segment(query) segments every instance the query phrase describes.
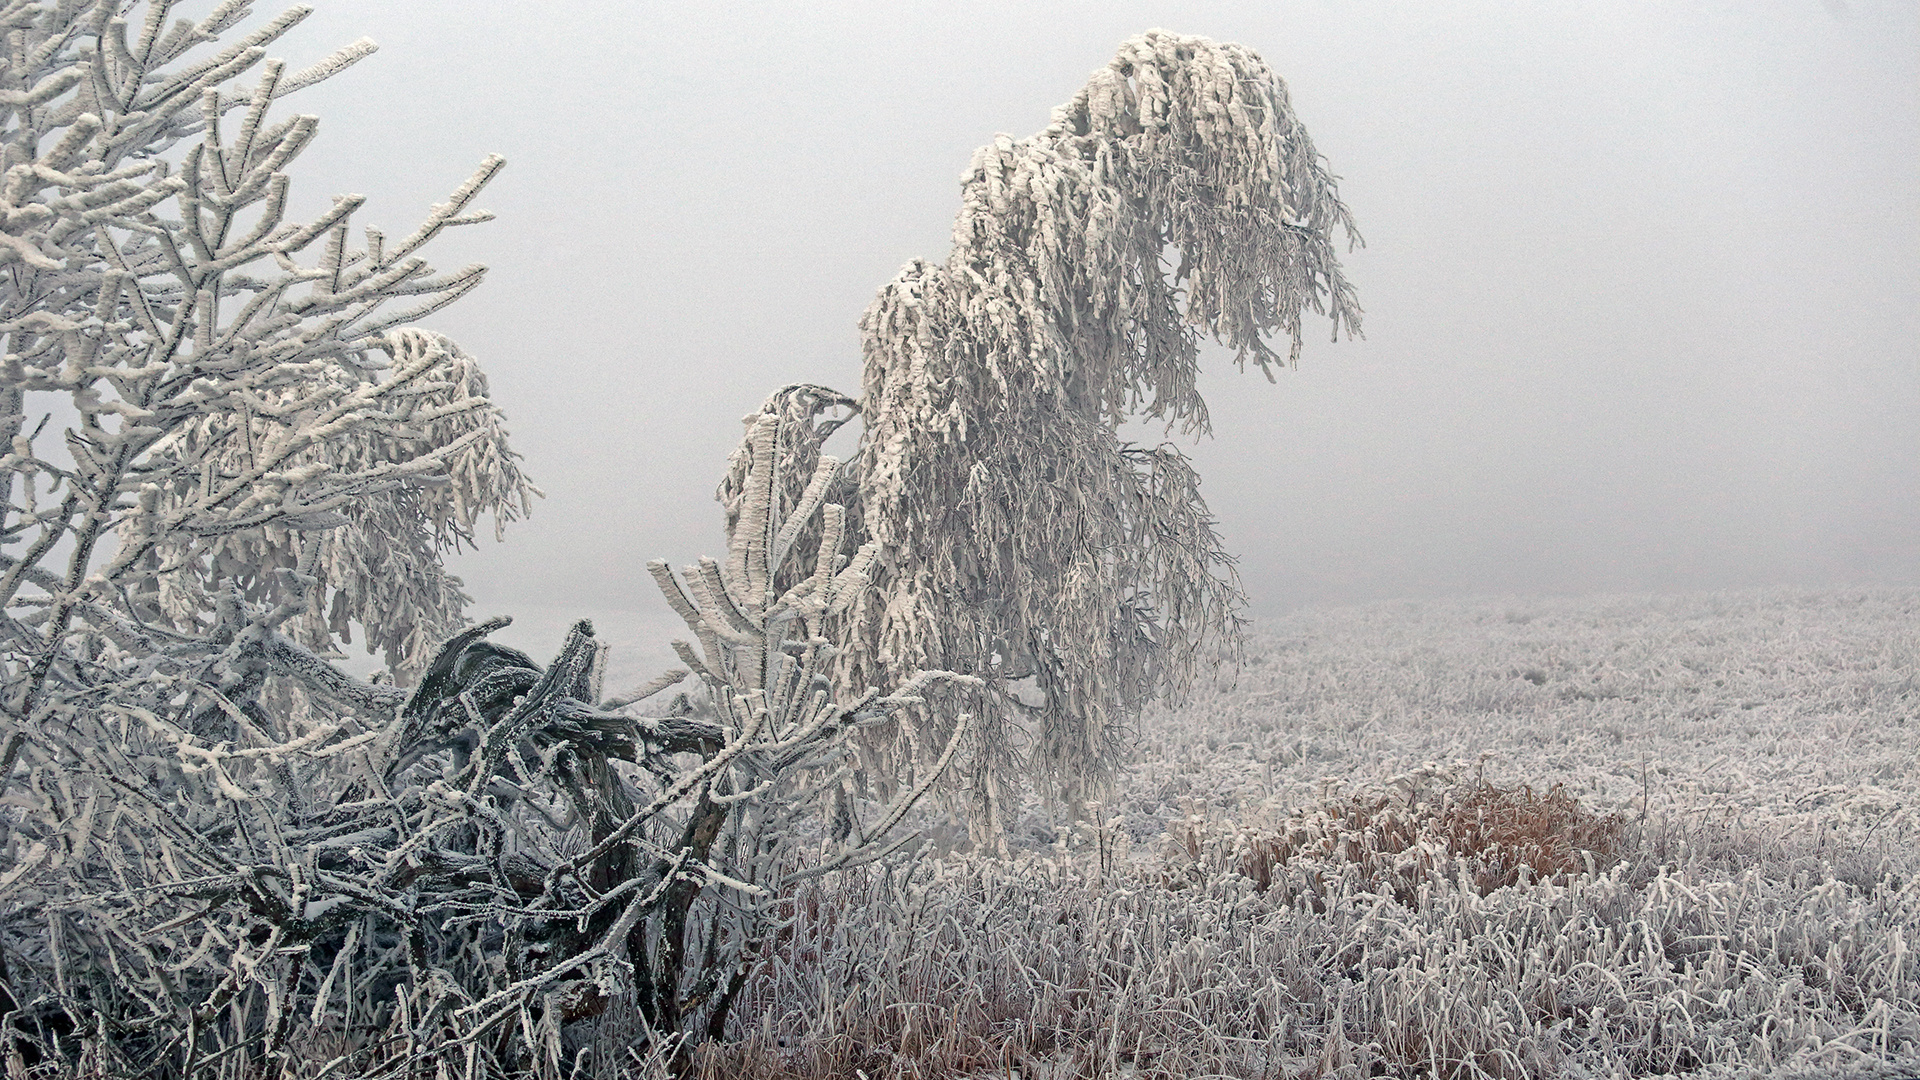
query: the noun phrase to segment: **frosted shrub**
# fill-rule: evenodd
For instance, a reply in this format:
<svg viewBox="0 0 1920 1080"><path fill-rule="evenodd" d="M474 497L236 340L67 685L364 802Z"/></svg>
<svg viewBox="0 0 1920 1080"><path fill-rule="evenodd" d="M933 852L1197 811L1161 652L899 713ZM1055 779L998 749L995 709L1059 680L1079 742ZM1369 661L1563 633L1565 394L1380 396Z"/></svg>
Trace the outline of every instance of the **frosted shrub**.
<svg viewBox="0 0 1920 1080"><path fill-rule="evenodd" d="M925 690L940 684L971 686L972 678L943 671L917 672L891 695L871 688L852 701L837 701L826 671L839 649L826 637L833 618L844 614L868 589L874 551L870 541L851 557L840 554L847 510L826 498L842 479L840 462L819 452L820 443L839 421L818 422L820 412L845 402L817 387L797 386L778 392L753 416L722 493L728 504L729 560L702 559L676 579L662 560L648 564L664 595L698 640L673 645L704 686L706 707L724 735L701 767L674 782L689 808L665 833L686 869L663 898L656 943L631 949L641 970L640 1011L651 1028L723 1038L730 1009L755 967L767 958L799 882L883 859L915 838L896 829L947 769L966 735L970 717L959 714L943 747L920 747L911 786L869 814L858 777L857 733L887 721L896 709L926 705ZM652 990L644 985L649 956L654 964Z"/></svg>
<svg viewBox="0 0 1920 1080"><path fill-rule="evenodd" d="M460 627L462 595L440 560L490 512L498 524L527 511L531 496L477 363L447 338L406 325L470 292L484 268L439 275L421 253L444 229L486 219L471 204L502 163L491 157L417 228L390 244L375 228L352 240L360 196L341 196L315 221L287 221L291 165L317 135L317 117L274 115L275 103L344 69L374 50L366 40L292 73L264 51L308 13L301 7L241 34L248 4L226 0L199 19L172 18L172 2L65 1L6 5L0 67L0 427L0 547L0 782L6 811L0 817L0 1009L22 1061L79 1054L108 1072L135 1061L232 1068L282 1052L315 945L352 915L317 877L329 857L312 848L350 804L388 794L365 763L401 693L352 681L325 663L355 621L402 676L422 669L439 641ZM393 939L364 942L398 959Z"/></svg>
<svg viewBox="0 0 1920 1080"><path fill-rule="evenodd" d="M852 790L853 733L912 703L923 686L964 677L926 673L891 695L836 701L821 672L833 649L820 631L865 589L868 560L836 555L845 511L822 500L838 464L820 457L798 502L780 497L780 415L755 417L727 561L703 560L680 582L660 563L653 572L699 642L677 644L705 691L650 717L629 708L686 678L681 668L619 698L600 699L601 651L582 622L550 666L484 640L504 619L464 630L437 650L412 693L353 681L261 624L259 611L233 599L229 662L295 679L315 708L305 720L231 706L188 674L157 674L91 708L66 711L55 734L25 742L29 771L11 796L10 856L0 895L7 902L13 1014L23 1057L66 1059L112 1074L238 1076L260 1067L396 1076L430 1063L467 1077L532 1067L554 1073L593 1050L568 1025L603 1014L668 1061L724 1027L729 1009L764 958L796 882L880 859L901 845L889 835L952 759L967 719L894 805L873 809ZM791 559L812 568L790 588L772 589Z"/></svg>

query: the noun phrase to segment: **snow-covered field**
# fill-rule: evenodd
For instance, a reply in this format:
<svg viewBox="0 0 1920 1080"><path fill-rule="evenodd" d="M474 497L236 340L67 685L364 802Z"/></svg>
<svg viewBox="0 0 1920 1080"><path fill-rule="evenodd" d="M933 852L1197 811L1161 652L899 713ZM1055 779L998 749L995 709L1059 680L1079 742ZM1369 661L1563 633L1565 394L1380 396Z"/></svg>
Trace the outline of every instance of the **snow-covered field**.
<svg viewBox="0 0 1920 1080"><path fill-rule="evenodd" d="M1247 1076L1907 1076L1920 1071L1920 589L1402 603L1304 613L1255 626L1244 661L1179 708L1145 718L1136 764L1090 825L1026 816L1013 865L957 855L891 874L873 873L803 895L786 950L741 1018L746 1041L707 1061L717 1075ZM1411 804L1478 781L1543 793L1557 785L1622 839L1592 870L1482 891L1441 863L1403 862L1399 899L1337 857L1321 857L1311 890L1256 887L1246 855L1305 820L1329 842L1368 844L1326 809L1357 796Z"/></svg>

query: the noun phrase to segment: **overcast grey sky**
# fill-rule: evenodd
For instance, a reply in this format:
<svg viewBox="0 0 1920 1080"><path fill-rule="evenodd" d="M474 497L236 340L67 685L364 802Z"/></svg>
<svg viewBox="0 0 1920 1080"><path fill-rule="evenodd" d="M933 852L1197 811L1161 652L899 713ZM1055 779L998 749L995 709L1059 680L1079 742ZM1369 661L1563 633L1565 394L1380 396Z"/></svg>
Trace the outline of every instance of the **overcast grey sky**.
<svg viewBox="0 0 1920 1080"><path fill-rule="evenodd" d="M995 133L1032 134L1129 35L1154 27L1248 44L1279 72L1369 242L1346 261L1367 313L1365 341L1327 343L1324 324L1277 386L1214 355L1204 381L1216 435L1192 451L1257 613L1390 597L1701 589L1729 586L1920 583L1920 5L1908 2L1532 3L692 3L313 0L320 10L275 52L296 66L364 34L381 52L288 105L322 116L320 139L295 168L295 196L312 209L338 191L368 194L367 222L404 232L491 151L510 162L480 202L500 219L436 242L442 268L477 260L492 267L483 289L433 321L483 360L530 472L549 496L506 540L455 560L484 614L549 604L591 613L659 604L642 563L719 553L723 540L713 490L748 412L777 386L803 380L859 390L857 319L875 291L910 257L943 258L963 167Z"/></svg>

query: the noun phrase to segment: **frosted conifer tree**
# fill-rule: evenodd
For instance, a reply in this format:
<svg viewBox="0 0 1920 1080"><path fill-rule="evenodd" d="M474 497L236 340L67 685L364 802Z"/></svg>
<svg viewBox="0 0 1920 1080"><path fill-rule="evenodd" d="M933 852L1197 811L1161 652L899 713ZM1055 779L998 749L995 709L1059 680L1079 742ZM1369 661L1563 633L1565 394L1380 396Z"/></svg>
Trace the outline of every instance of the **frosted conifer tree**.
<svg viewBox="0 0 1920 1080"><path fill-rule="evenodd" d="M874 592L855 614L845 684L895 683L902 672L939 667L987 678L952 710L977 716L970 780L979 834L1001 844L1010 781L1025 774L1075 804L1115 765L1115 737L1153 696L1185 687L1211 637L1234 637L1242 598L1187 457L1169 443L1149 448L1121 442L1116 427L1129 418L1205 433L1208 412L1194 385L1201 338L1213 337L1265 371L1298 360L1306 311L1327 315L1334 333L1358 331L1360 310L1335 254L1335 234L1359 241L1332 177L1289 105L1284 85L1251 50L1156 30L1128 41L1042 132L1021 141L1002 136L977 152L964 178L952 252L943 265L914 261L883 289L863 318L862 444L858 460L860 539L877 543ZM1266 343L1275 333L1289 342L1283 355Z"/></svg>

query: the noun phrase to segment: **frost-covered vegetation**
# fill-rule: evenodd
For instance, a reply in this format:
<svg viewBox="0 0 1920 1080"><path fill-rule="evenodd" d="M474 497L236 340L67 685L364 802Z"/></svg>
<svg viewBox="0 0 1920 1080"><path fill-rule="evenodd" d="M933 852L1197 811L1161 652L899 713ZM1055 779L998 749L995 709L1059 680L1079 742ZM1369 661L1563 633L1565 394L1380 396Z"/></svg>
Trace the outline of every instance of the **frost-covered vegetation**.
<svg viewBox="0 0 1920 1080"><path fill-rule="evenodd" d="M1891 852L1920 829L1920 760L1920 595L1899 591L1710 594L1676 597L1405 603L1305 615L1261 626L1236 677L1165 725L1148 721L1144 733L1149 760L1130 785L1160 794L1127 809L1177 818L1188 804L1242 813L1266 800L1301 806L1330 779L1350 788L1380 784L1435 762L1537 787L1559 784L1596 812L1682 821L1817 840L1824 829Z"/></svg>
<svg viewBox="0 0 1920 1080"><path fill-rule="evenodd" d="M1278 79L1246 48L1154 31L1132 40L1040 134L976 156L949 262L909 265L867 312L863 396L789 385L755 411L721 484L725 557L645 566L690 637L672 645L683 666L608 695L608 651L580 621L545 666L469 625L441 553L528 511L532 496L478 362L446 337L411 325L473 289L484 268L437 275L420 252L444 230L488 218L471 205L503 162L492 157L398 242L354 223L364 199L344 195L312 222L286 221L291 166L319 129L279 103L371 53L365 41L291 74L265 54L306 9L249 28L246 0L176 19L172 0L22 0L0 5L0 436L0 1062L13 1077L821 1075L1643 1075L1715 1064L1830 1068L1915 1055L1912 759L1912 595L1338 612L1269 627L1242 666L1176 713L1152 711L1237 639L1240 596L1185 457L1117 440L1128 417L1205 429L1193 375L1202 333L1267 367L1310 309L1352 329L1359 313L1331 246L1349 220ZM386 667L363 682L338 665L355 626ZM865 429L853 462L822 456L822 440L857 414ZM923 825L934 860L890 861Z"/></svg>
<svg viewBox="0 0 1920 1080"><path fill-rule="evenodd" d="M652 571L697 640L683 667L620 696L602 696L601 647L583 621L548 666L484 640L499 622L466 627L465 597L440 560L490 513L498 526L528 511L532 496L478 363L445 336L410 325L472 290L485 268L438 275L421 253L443 230L488 219L471 204L503 163L494 156L398 241L354 223L364 197L341 195L313 222L286 221L293 164L318 133L317 117L280 112L282 100L372 53L362 41L295 73L265 54L309 9L251 26L246 0L223 0L196 18L175 17L172 0L22 0L0 6L0 437L0 983L0 1058L10 1074L185 1077L557 1070L564 1027L619 1002L647 1025L635 1042L674 1057L689 1034L719 1031L775 924L775 899L794 881L886 855L889 831L952 761L967 718L951 717L889 809L849 800L854 737L936 684L972 681L932 670L839 698L816 676L835 652L821 632L869 587L875 551L855 541L845 556L846 511L823 497L838 466L818 454L817 408L757 419L729 481L726 562ZM356 624L387 669L365 683L335 665ZM631 708L693 673L703 689L643 716Z"/></svg>
<svg viewBox="0 0 1920 1080"><path fill-rule="evenodd" d="M1920 783L1913 738L1920 713L1920 591L1886 590L1399 604L1309 613L1258 625L1239 675L1144 723L1134 766L1092 824L1029 816L1014 863L963 856L797 895L788 951L740 1018L742 1043L710 1054L711 1075L1404 1077L1895 1076L1920 1071Z"/></svg>

